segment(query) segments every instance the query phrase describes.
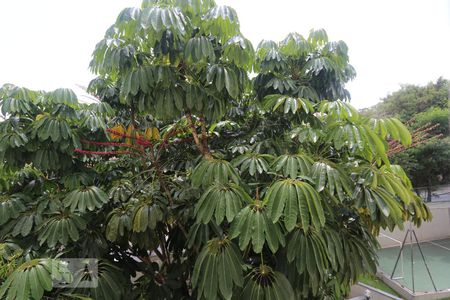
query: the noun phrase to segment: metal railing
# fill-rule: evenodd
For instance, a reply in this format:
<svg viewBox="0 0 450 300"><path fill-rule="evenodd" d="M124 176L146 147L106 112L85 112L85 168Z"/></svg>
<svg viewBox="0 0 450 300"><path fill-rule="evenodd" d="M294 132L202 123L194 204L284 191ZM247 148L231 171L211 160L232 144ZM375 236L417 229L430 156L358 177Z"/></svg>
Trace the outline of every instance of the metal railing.
<svg viewBox="0 0 450 300"><path fill-rule="evenodd" d="M417 194L426 202L443 202L450 201L450 184L446 184L442 185L437 185L429 187L419 187L414 189Z"/></svg>

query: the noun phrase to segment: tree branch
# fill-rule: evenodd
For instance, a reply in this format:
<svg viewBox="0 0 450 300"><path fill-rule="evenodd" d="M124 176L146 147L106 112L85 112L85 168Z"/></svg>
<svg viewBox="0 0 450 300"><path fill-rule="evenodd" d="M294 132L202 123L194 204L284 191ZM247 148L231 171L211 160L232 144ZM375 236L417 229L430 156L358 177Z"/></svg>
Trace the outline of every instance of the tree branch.
<svg viewBox="0 0 450 300"><path fill-rule="evenodd" d="M201 126L202 140L202 144L205 151L210 152L207 141L207 137L208 137L206 128L206 124L205 120L203 116L201 116L200 119Z"/></svg>
<svg viewBox="0 0 450 300"><path fill-rule="evenodd" d="M149 154L151 162L155 168L159 183L161 184L161 186L166 194L168 198L169 206L172 207L173 205L173 198L164 178L164 175L158 160L155 156L153 152L154 148L150 148Z"/></svg>
<svg viewBox="0 0 450 300"><path fill-rule="evenodd" d="M212 158L212 156L208 148L206 143L206 149L203 143L203 141L200 141L197 131L197 129L193 122L192 115L189 113L185 115L188 122L188 124L191 129L195 144L201 153L205 158L210 159ZM205 134L206 132L206 127L205 129Z"/></svg>

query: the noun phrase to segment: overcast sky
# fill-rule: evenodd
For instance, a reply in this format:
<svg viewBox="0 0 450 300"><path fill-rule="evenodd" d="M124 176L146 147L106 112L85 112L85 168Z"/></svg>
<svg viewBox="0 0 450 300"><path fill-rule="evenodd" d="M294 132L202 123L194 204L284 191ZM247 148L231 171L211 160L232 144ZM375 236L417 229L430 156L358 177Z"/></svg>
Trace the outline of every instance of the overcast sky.
<svg viewBox="0 0 450 300"><path fill-rule="evenodd" d="M297 0L215 0L219 4L229 5L237 10L241 24L241 32L256 45L262 39L282 40L289 32L295 31L306 36L311 28L325 28L331 40L344 40L349 46L350 59L357 72L357 78L348 85L354 106L361 108L373 105L388 94L398 89L403 83L422 84L434 81L441 75L450 80L450 0ZM86 86L93 76L88 69L91 54L96 42L102 38L105 31L115 20L122 8L141 5L139 0L1 0L0 7L0 84L10 83L35 89L51 90L60 87L72 87L77 84Z"/></svg>

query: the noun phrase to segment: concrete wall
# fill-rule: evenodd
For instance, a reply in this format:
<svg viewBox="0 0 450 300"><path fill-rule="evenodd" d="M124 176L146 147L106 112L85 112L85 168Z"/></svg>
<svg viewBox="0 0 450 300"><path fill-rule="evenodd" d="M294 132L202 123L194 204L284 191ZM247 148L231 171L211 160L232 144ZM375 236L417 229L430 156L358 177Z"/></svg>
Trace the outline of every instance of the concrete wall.
<svg viewBox="0 0 450 300"><path fill-rule="evenodd" d="M414 293L410 290L401 285L397 281L389 279L389 274L380 271L376 274L381 280L393 289L399 294L402 295L403 299L410 300L429 300L448 299L450 296L450 290L444 290L436 292L428 292L430 293L418 292Z"/></svg>
<svg viewBox="0 0 450 300"><path fill-rule="evenodd" d="M427 204L431 211L433 216L432 221L423 223L419 228L413 227L420 242L421 241L425 241L449 238L450 236L450 202L442 202L440 203L429 203ZM381 231L378 240L382 248L397 246L400 246L407 232L396 229L392 233L389 230ZM406 243L409 244L409 238ZM409 224L405 224L405 226L409 226Z"/></svg>
<svg viewBox="0 0 450 300"><path fill-rule="evenodd" d="M358 283L351 287L351 292L348 299L364 299L367 294L367 290L370 297L370 300L400 300L402 299L395 296L380 290L367 285L362 283Z"/></svg>

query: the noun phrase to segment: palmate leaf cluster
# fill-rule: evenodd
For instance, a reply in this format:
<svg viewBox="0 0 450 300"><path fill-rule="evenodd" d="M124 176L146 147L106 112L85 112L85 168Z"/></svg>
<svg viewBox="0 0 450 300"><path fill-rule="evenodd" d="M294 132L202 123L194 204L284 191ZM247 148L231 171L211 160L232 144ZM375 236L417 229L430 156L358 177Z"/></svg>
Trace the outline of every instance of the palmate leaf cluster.
<svg viewBox="0 0 450 300"><path fill-rule="evenodd" d="M345 85L355 74L350 64L345 43L329 41L325 30L312 30L307 37L292 32L282 42L262 41L256 50L240 32L237 11L209 0L147 0L138 8L125 8L95 48L90 67L99 76L89 84L89 92L101 99L97 104L80 104L72 90L58 89L52 92L34 91L6 84L0 91L0 107L3 117L0 127L0 244L2 265L0 294L8 299L83 297L99 299L342 299L362 274L376 272L376 236L381 228L395 229L409 220L417 224L431 219L429 211L413 191L412 185L400 166L391 164L387 155L387 143L391 138L407 145L411 140L405 126L395 119L367 119L349 104ZM53 289L46 278L60 275L45 267L47 263L59 263L60 258L98 258L98 288L88 289L76 284L80 277L72 273L75 288Z"/></svg>
<svg viewBox="0 0 450 300"><path fill-rule="evenodd" d="M243 262L239 252L235 245L228 239L221 240L215 239L211 239L200 253L194 267L194 271L192 279L192 284L199 287L199 297L203 296L206 299L216 298L219 294L226 299L230 299L233 295L233 290L234 286L242 287L244 282L242 268Z"/></svg>
<svg viewBox="0 0 450 300"><path fill-rule="evenodd" d="M43 296L45 291L52 291L52 280L63 280L66 282L70 282L73 280L72 275L64 264L57 260L47 259L34 259L21 265L9 276L0 289L0 297L4 297L6 295L5 299L41 299Z"/></svg>

